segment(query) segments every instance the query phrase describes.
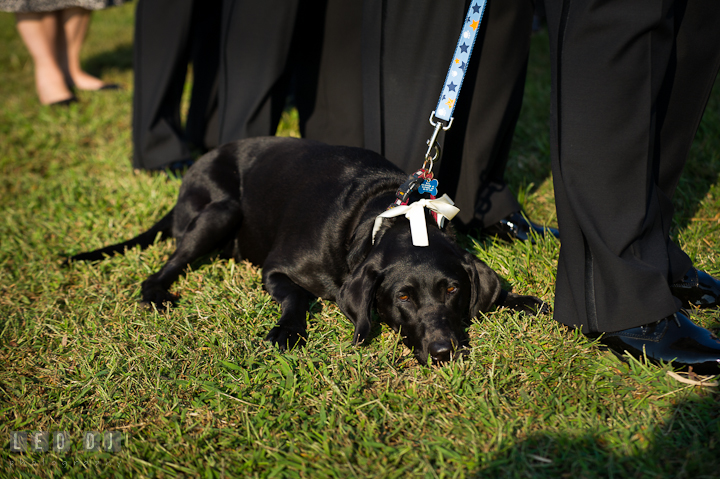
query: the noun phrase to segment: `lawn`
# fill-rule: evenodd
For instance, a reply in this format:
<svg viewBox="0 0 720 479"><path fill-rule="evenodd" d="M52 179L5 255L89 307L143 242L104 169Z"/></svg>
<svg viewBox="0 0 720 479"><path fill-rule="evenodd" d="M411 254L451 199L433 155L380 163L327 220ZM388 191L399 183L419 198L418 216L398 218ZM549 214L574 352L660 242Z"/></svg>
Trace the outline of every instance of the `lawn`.
<svg viewBox="0 0 720 479"><path fill-rule="evenodd" d="M718 388L685 385L666 374L672 369L619 359L590 340L555 323L551 317L531 318L500 309L487 314L470 326L471 352L464 360L442 367L421 367L390 330L376 325L369 344L355 348L350 344L353 328L333 303L320 300L311 308L308 346L281 354L262 340L279 315L279 308L262 288L258 269L246 263L207 260L194 265L174 288L182 301L166 314L138 307L139 283L162 265L174 248L170 241L98 263L61 267L61 255L100 247L142 232L173 205L180 182L163 175L131 170L132 34L135 3L95 13L83 55L86 68L107 81L122 83L124 90L79 94L81 102L65 110L39 106L34 92L32 64L16 32L12 14L0 14L0 346L0 477L195 477L545 477L549 478L638 477L720 477L720 399ZM675 199L677 214L672 234L702 269L720 276L720 87L715 88ZM549 69L547 34L534 36L526 98L508 169L509 182L532 217L555 225L548 141ZM494 268L514 291L537 295L552 303L559 242L549 239L534 245L501 243L490 239L466 237L462 244ZM66 452L11 452L15 432L66 432L70 446ZM92 431L120 436L120 451L84 450L84 433ZM716 331L720 328L719 312L692 312L693 319ZM294 132L290 111L281 132Z"/></svg>

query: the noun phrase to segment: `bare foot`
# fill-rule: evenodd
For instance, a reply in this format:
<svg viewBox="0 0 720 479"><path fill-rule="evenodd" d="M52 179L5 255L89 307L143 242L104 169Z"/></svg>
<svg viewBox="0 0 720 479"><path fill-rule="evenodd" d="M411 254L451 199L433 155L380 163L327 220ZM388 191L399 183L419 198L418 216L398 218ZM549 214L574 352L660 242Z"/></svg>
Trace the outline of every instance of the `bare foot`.
<svg viewBox="0 0 720 479"><path fill-rule="evenodd" d="M106 84L102 80L87 73L82 71L72 73L72 80L75 86L80 90L93 91L98 90Z"/></svg>
<svg viewBox="0 0 720 479"><path fill-rule="evenodd" d="M56 55L57 21L55 13L51 12L30 13L16 13L17 22L16 27L21 37L33 59L36 88L40 102L45 105L69 99L74 96L65 82L63 71Z"/></svg>
<svg viewBox="0 0 720 479"><path fill-rule="evenodd" d="M45 68L37 64L35 72L36 90L41 104L46 105L70 99L74 96L66 84L62 74L58 68Z"/></svg>

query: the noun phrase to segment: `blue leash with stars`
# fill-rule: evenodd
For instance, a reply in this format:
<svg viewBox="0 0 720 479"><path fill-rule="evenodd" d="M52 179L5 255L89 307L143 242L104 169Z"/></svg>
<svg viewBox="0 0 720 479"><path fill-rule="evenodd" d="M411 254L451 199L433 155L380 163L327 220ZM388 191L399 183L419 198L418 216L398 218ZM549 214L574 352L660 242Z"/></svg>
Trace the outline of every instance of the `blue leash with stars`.
<svg viewBox="0 0 720 479"><path fill-rule="evenodd" d="M418 246L428 246L424 209L428 208L441 229L446 219L451 220L459 211L447 195L436 199L438 182L433 177L432 169L434 162L440 158L441 150L436 141L440 130L448 130L452 125L454 111L486 5L488 0L472 0L441 93L436 109L431 114L429 120L434 129L431 139L427 141L428 147L422 168L410 176L408 180L397 189L395 201L389 206L387 210L376 218L372 235L373 245L383 219L403 215L410 221L413 245Z"/></svg>
<svg viewBox="0 0 720 479"><path fill-rule="evenodd" d="M436 141L440 130L448 130L452 125L453 117L452 117L467 69L486 6L488 0L472 0L466 16L460 36L436 108L430 115L429 122L435 128L433 134L428 142L428 149L426 153L423 168L429 163L431 172L433 162L440 158L440 148ZM431 156L432 149L435 149L435 155Z"/></svg>

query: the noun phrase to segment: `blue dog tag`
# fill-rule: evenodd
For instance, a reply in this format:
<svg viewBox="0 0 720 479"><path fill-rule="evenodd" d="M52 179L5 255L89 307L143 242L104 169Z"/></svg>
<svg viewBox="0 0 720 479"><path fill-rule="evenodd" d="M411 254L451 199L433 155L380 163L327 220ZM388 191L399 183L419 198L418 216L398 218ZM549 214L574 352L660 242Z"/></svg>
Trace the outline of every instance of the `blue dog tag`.
<svg viewBox="0 0 720 479"><path fill-rule="evenodd" d="M438 181L434 179L430 180L426 179L419 187L419 191L422 193L429 193L434 196L437 196L437 191Z"/></svg>

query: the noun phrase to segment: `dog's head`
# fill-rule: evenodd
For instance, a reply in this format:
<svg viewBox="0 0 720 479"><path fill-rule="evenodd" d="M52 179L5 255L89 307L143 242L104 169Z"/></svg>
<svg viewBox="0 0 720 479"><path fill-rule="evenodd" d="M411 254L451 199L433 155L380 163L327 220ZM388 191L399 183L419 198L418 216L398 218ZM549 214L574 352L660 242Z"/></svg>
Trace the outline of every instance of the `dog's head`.
<svg viewBox="0 0 720 479"><path fill-rule="evenodd" d="M429 247L416 247L412 245L408 223L402 218L383 230L381 236L362 263L353 271L341 289L337 302L343 312L355 325L353 344L364 342L370 332L372 311L376 310L380 320L400 334L405 345L413 351L418 361L424 364L431 358L434 364L451 360L466 342L465 325L481 311L487 311L499 296L501 289L499 278L486 264L457 246L453 239L436 227L429 228Z"/></svg>

